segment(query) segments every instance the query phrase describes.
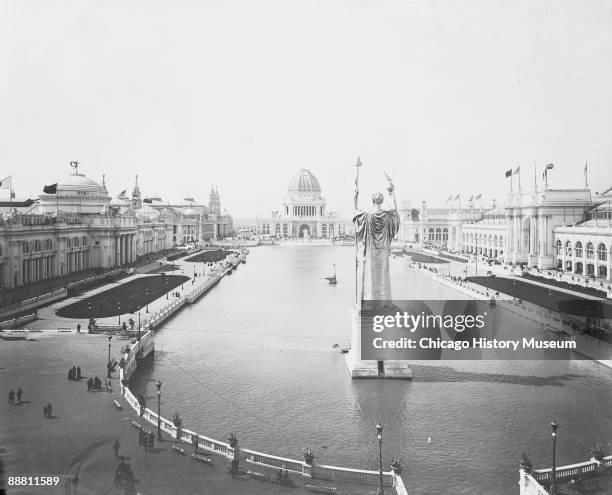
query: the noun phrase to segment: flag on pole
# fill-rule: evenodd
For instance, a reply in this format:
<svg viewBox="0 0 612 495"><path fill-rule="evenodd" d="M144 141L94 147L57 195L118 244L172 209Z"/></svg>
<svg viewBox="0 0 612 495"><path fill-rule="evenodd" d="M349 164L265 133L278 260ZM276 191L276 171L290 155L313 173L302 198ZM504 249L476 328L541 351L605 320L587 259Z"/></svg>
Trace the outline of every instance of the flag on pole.
<svg viewBox="0 0 612 495"><path fill-rule="evenodd" d="M459 199L460 198L460 194L457 194L454 199L455 201Z"/></svg>
<svg viewBox="0 0 612 495"><path fill-rule="evenodd" d="M472 202L474 200L474 196L472 195L468 200L468 202Z"/></svg>
<svg viewBox="0 0 612 495"><path fill-rule="evenodd" d="M520 166L516 168L513 173L514 175L519 174L520 174Z"/></svg>
<svg viewBox="0 0 612 495"><path fill-rule="evenodd" d="M45 185L43 189L43 193L48 194L56 194L57 192L57 187L58 183L55 183L51 185Z"/></svg>
<svg viewBox="0 0 612 495"><path fill-rule="evenodd" d="M554 164L550 163L548 164L547 164L545 169L548 170L552 169L554 168Z"/></svg>
<svg viewBox="0 0 612 495"><path fill-rule="evenodd" d="M11 180L12 176L10 174L9 176L1 180L0 181L0 189L11 189Z"/></svg>
<svg viewBox="0 0 612 495"><path fill-rule="evenodd" d="M483 194L479 194L473 199L477 200L481 199L482 195Z"/></svg>
<svg viewBox="0 0 612 495"><path fill-rule="evenodd" d="M123 191L119 193L117 197L120 199L128 199L126 195L126 190L123 190Z"/></svg>
<svg viewBox="0 0 612 495"><path fill-rule="evenodd" d="M585 184L585 188L588 188L588 162L585 161L584 174Z"/></svg>
<svg viewBox="0 0 612 495"><path fill-rule="evenodd" d="M448 198L445 203L447 203L453 199L452 193Z"/></svg>
<svg viewBox="0 0 612 495"><path fill-rule="evenodd" d="M511 177L512 173L512 169L510 169L505 172L505 177L508 178L506 177Z"/></svg>

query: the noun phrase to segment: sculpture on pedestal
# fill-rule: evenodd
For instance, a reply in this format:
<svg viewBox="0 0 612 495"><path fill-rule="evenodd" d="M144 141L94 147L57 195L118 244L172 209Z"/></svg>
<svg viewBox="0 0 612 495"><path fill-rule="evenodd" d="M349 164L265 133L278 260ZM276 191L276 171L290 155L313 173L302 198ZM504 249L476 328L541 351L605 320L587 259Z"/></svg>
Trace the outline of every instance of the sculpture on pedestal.
<svg viewBox="0 0 612 495"><path fill-rule="evenodd" d="M355 226L356 241L362 241L363 245L362 254L362 269L361 300L392 300L389 267L389 259L391 251L391 243L399 230L400 224L400 219L397 208L394 192L394 186L389 176L387 176L388 182L387 192L393 200L393 209L383 209L382 205L384 201L383 194L379 192L372 194L373 211L370 213L359 211L358 202L359 191L357 186L355 190L354 202L355 212L353 219Z"/></svg>

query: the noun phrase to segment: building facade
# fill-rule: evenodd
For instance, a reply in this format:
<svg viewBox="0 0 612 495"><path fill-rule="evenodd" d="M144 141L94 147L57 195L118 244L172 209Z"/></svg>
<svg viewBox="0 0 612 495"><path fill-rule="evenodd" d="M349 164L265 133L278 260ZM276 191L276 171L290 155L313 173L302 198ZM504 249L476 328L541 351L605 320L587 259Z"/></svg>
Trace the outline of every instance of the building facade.
<svg viewBox="0 0 612 495"><path fill-rule="evenodd" d="M39 195L38 199L24 201L12 198L0 201L0 288L11 288L91 269L105 269L129 265L139 259L160 254L180 244L201 242L230 235L232 231L232 218L226 212L221 213L218 190L211 191L209 205L200 205L190 198L184 205L162 204L161 200L142 198L137 178L130 198L123 191L111 199L103 179L100 184L77 170L57 182L56 193Z"/></svg>
<svg viewBox="0 0 612 495"><path fill-rule="evenodd" d="M320 185L316 177L307 169L300 169L290 181L286 195L282 203L281 210L273 212L269 217L257 219L257 235L278 238L332 238L345 235L347 231L346 222L342 221L336 212L326 211L326 201L322 195Z"/></svg>

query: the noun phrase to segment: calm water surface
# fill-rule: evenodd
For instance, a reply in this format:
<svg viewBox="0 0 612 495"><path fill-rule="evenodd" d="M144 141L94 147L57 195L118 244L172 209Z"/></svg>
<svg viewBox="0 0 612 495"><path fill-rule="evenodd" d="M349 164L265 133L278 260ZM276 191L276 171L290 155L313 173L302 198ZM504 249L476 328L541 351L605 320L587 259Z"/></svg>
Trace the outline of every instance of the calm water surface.
<svg viewBox="0 0 612 495"><path fill-rule="evenodd" d="M186 427L220 440L235 430L243 447L299 459L302 446L313 445L319 462L356 468L377 469L378 455L374 426L379 419L384 422L384 466L397 454L406 468L403 476L411 494L517 494L518 462L523 451L529 452L536 467L548 467L551 461L550 420L555 415L560 425L557 459L561 465L586 460L594 439L611 449L612 370L588 361L454 361L414 363L414 381L350 380L343 357L332 344L348 345L350 330L350 306L354 299L353 248L345 247L268 246L252 249L247 262L197 303L184 309L157 334L155 361L135 376L136 387L145 391L153 404L156 379L163 381L162 414L169 418L176 410L183 414ZM424 277L392 264L393 295L398 299L456 299L458 294ZM504 311L504 327L525 335L535 331L521 318ZM321 278L329 274L336 263L339 284L331 287Z"/></svg>

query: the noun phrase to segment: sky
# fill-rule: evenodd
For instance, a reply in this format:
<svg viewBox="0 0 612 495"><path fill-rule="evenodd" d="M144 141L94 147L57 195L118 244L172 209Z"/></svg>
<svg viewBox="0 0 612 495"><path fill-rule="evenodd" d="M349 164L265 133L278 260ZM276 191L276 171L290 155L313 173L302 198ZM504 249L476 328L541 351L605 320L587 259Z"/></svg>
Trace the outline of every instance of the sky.
<svg viewBox="0 0 612 495"><path fill-rule="evenodd" d="M142 192L175 202L189 196L205 202L212 183L218 187L223 207L236 217L251 217L279 209L292 175L306 167L319 179L330 209L350 214L357 156L362 160L360 184L362 202L385 185L384 171L393 176L399 200L442 208L450 194L464 198L482 193L486 205L494 197L501 203L510 186L503 173L520 165L522 189L531 188L547 163L555 163L548 180L551 187L583 187L585 162L594 192L612 186L612 0L368 0L233 0L124 0L118 1L0 0L0 61L4 77L0 78L0 179L11 173L17 196L35 195L70 172L69 161L81 161L80 171L99 181L104 173L111 196L131 187L138 173Z"/></svg>

